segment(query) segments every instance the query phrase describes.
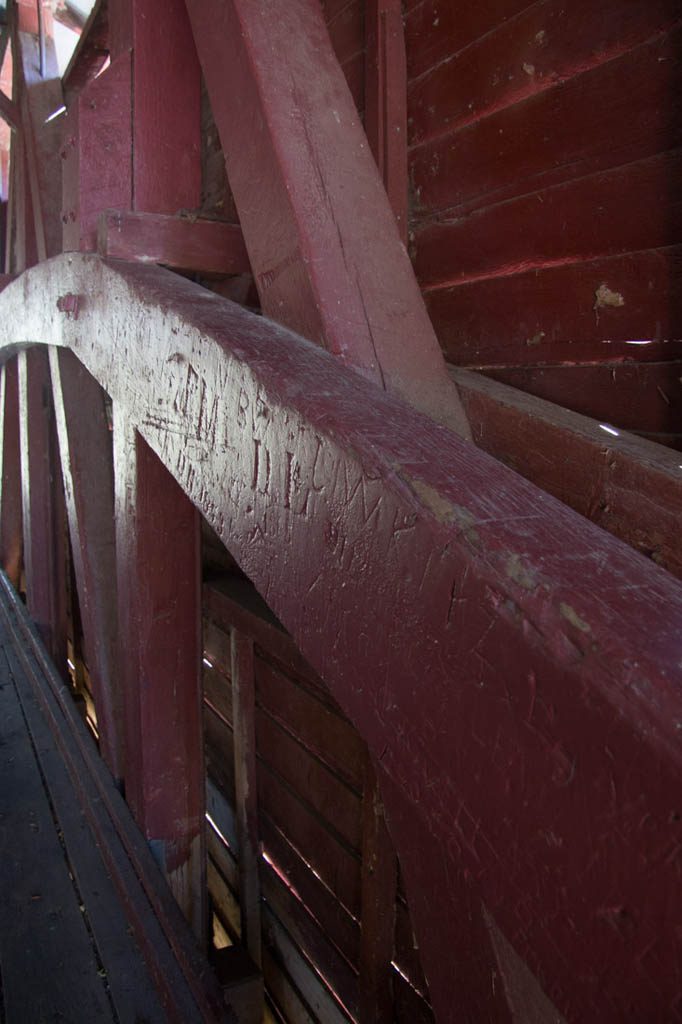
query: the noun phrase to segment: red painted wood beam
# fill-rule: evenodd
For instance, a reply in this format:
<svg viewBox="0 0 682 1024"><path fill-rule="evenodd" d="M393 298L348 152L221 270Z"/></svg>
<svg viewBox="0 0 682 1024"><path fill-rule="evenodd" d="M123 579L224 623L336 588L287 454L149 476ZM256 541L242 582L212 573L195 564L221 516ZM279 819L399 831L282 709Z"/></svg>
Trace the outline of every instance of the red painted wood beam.
<svg viewBox="0 0 682 1024"><path fill-rule="evenodd" d="M95 0L93 6L62 79L65 101L68 105L101 70L108 56L108 0Z"/></svg>
<svg viewBox="0 0 682 1024"><path fill-rule="evenodd" d="M366 760L363 783L362 822L362 857L361 934L359 976L361 1020L378 1024L393 1024L394 1010L391 982L393 972L392 963L394 957L398 862L386 824L380 788L370 756Z"/></svg>
<svg viewBox="0 0 682 1024"><path fill-rule="evenodd" d="M48 356L45 348L32 348L18 355L18 372L24 565L27 607L47 648L61 673L66 673L66 622L65 589L66 556L64 541L63 496L61 475L56 454Z"/></svg>
<svg viewBox="0 0 682 1024"><path fill-rule="evenodd" d="M12 40L15 78L13 97L20 111L22 135L28 186L28 198L31 206L32 224L29 228L35 236L35 258L41 260L61 252L60 196L59 151L61 140L61 124L47 119L62 105L62 92L55 47L51 32L51 12L44 8L45 42L45 68L42 76L36 54L37 43L32 29L22 30L22 19L25 15L29 21L38 9L35 4L19 7L19 28L13 32Z"/></svg>
<svg viewBox="0 0 682 1024"><path fill-rule="evenodd" d="M88 18L83 13L65 0L58 0L53 13L54 20L80 35L86 26Z"/></svg>
<svg viewBox="0 0 682 1024"><path fill-rule="evenodd" d="M238 846L241 939L255 965L261 966L261 893L259 873L260 861L260 835L258 823L258 806L256 756L256 721L255 717L256 687L253 638L232 628L231 642L232 721L233 725L235 790Z"/></svg>
<svg viewBox="0 0 682 1024"><path fill-rule="evenodd" d="M439 1019L479 1020L491 992L489 975L474 992L442 954L460 943L462 896L490 924L530 967L561 1014L580 1020L671 1019L678 1011L680 795L682 703L682 585L669 574L498 463L290 333L157 267L129 266L73 254L34 268L0 295L0 348L36 337L74 350L205 515L364 736L389 783L384 794L390 828L401 859L430 991ZM87 295L78 320L53 312L66 295ZM439 860L442 867L430 877L421 867Z"/></svg>
<svg viewBox="0 0 682 1024"><path fill-rule="evenodd" d="M11 360L2 367L0 379L0 551L0 565L15 588L19 588L22 562L22 505L17 361Z"/></svg>
<svg viewBox="0 0 682 1024"><path fill-rule="evenodd" d="M0 115L12 128L17 129L20 127L20 113L16 104L6 96L4 92L0 90Z"/></svg>
<svg viewBox="0 0 682 1024"><path fill-rule="evenodd" d="M187 7L258 291L265 314L318 344L383 387L402 396L429 415L468 436L466 418L446 372L441 353L350 92L331 45L318 0L264 2L260 0L187 0Z"/></svg>
<svg viewBox="0 0 682 1024"><path fill-rule="evenodd" d="M119 399L114 402L114 448L119 647L119 664L123 679L127 727L125 794L135 816L169 882L177 900L200 941L205 938L203 737L202 732L200 672L200 543L198 514L161 462L132 427L126 404Z"/></svg>
<svg viewBox="0 0 682 1024"><path fill-rule="evenodd" d="M131 107L132 97L130 53L123 53L70 104L64 124L64 139L60 152L62 163L62 221L64 250L96 250L98 219L103 209L120 206L126 208L131 205L133 188L132 167Z"/></svg>
<svg viewBox="0 0 682 1024"><path fill-rule="evenodd" d="M679 453L623 432L616 436L598 422L475 373L450 368L469 418L476 444L537 485L682 579L682 542L678 525L682 504L682 475Z"/></svg>
<svg viewBox="0 0 682 1024"><path fill-rule="evenodd" d="M132 160L133 185L132 208L149 213L176 214L179 210L199 207L201 200L200 128L200 71L183 0L118 0L109 5L109 43L112 59L132 49L132 81L133 85L132 126L133 149ZM122 204L107 203L104 208L127 208Z"/></svg>
<svg viewBox="0 0 682 1024"><path fill-rule="evenodd" d="M101 752L115 779L122 780L125 773L123 702L120 688L117 652L118 629L115 578L116 573L112 439L102 389L71 352L50 349L50 365L54 405L74 569L85 644L85 653L95 701Z"/></svg>
<svg viewBox="0 0 682 1024"><path fill-rule="evenodd" d="M365 125L366 133L395 216L403 244L408 245L408 167L407 144L407 66L401 0L367 0L365 12Z"/></svg>
<svg viewBox="0 0 682 1024"><path fill-rule="evenodd" d="M249 259L239 225L188 217L110 210L100 214L98 234L98 251L103 256L163 264L174 268L230 275L250 272Z"/></svg>

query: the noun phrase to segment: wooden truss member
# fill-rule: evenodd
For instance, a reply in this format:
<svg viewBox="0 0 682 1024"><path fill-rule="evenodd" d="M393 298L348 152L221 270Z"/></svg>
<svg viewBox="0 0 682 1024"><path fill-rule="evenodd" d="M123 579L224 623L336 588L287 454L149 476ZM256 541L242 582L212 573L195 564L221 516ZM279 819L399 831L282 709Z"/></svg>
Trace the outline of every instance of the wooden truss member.
<svg viewBox="0 0 682 1024"><path fill-rule="evenodd" d="M488 993L491 976L482 969L453 974L441 950L464 956L461 906L467 906L508 991L526 984L517 954L530 966L557 1007L570 1018L617 1020L624 1006L636 1016L666 1015L676 996L676 933L669 900L676 884L680 821L672 796L680 788L680 682L678 609L682 606L682 587L671 576L503 467L287 332L155 267L109 266L95 257L71 255L32 270L0 297L2 346L35 336L73 349L227 544L359 729L379 763L388 818L400 856L431 994L438 1017L473 1019ZM89 295L79 317L52 315L60 297ZM128 360L112 360L110 348L99 343L103 325L127 347ZM660 969L649 975L645 959L653 949ZM602 956L599 976L591 970L596 947ZM633 832L638 843L616 840Z"/></svg>
<svg viewBox="0 0 682 1024"><path fill-rule="evenodd" d="M324 348L437 420L468 436L467 419L447 370L363 128L336 57L317 1L263 3L259 0L236 0L218 5L212 0L188 0L187 9L226 160L227 169L264 313Z"/></svg>

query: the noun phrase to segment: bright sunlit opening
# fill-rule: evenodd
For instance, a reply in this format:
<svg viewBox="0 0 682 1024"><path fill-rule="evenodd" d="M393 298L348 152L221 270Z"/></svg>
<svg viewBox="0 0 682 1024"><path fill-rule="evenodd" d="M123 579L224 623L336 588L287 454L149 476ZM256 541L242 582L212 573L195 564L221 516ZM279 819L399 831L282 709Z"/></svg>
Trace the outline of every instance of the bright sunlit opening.
<svg viewBox="0 0 682 1024"><path fill-rule="evenodd" d="M600 424L600 429L610 434L615 436L619 436L619 431L605 424Z"/></svg>
<svg viewBox="0 0 682 1024"><path fill-rule="evenodd" d="M46 118L44 123L50 123L66 111L66 106L62 105Z"/></svg>

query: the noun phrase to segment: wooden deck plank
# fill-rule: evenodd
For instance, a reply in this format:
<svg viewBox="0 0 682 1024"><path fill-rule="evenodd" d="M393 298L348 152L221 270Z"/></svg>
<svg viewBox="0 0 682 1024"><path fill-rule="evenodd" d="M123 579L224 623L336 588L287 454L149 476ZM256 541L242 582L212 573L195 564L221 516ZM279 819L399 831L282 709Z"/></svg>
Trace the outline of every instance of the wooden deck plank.
<svg viewBox="0 0 682 1024"><path fill-rule="evenodd" d="M54 1019L74 1022L78 1020L114 1021L97 960L59 839L58 827L30 737L17 690L20 673L8 665L8 650L12 644L3 623L0 627L0 743L2 747L2 786L0 790L0 862L2 866L2 898L0 902L0 958L4 1007L3 1019L7 1024Z"/></svg>
<svg viewBox="0 0 682 1024"><path fill-rule="evenodd" d="M15 650L32 690L30 699L37 702L65 765L79 813L85 817L122 904L130 931L146 959L151 984L155 985L165 1014L162 1019L176 1024L202 1021L225 1024L236 1022L216 980L192 935L127 807L115 786L113 778L98 755L65 686L51 664L22 605L10 589L4 575L0 575L0 622L7 626L17 645ZM135 1021L154 1018L120 1016L120 1021ZM79 1021L87 1018L78 1016L70 1019ZM108 960L103 962L103 969L108 970Z"/></svg>
<svg viewBox="0 0 682 1024"><path fill-rule="evenodd" d="M55 822L59 828L67 867L74 877L73 887L75 896L85 908L84 918L96 950L97 961L119 1021L131 1023L143 1020L151 1024L165 1024L167 1018L156 995L148 970L134 941L123 907L105 867L97 844L76 799L63 761L45 720L32 696L14 652L11 648L7 654L37 759L36 763L46 783Z"/></svg>

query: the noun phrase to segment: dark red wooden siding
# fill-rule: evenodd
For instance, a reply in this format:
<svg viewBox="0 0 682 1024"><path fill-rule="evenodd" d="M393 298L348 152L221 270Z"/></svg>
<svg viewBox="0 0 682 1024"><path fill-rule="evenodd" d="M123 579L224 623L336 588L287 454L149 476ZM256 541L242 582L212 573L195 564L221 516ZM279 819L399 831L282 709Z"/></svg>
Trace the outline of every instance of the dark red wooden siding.
<svg viewBox="0 0 682 1024"><path fill-rule="evenodd" d="M408 102L412 202L411 247L419 279L446 357L458 365L495 369L495 375L546 398L633 429L660 436L679 432L682 397L678 360L681 317L679 281L682 232L679 187L682 145L680 8L673 0L620 0L528 3L523 0L454 4L441 0L406 0L405 21L409 79ZM629 364L614 379L599 363ZM526 366L522 375L503 372L502 367ZM640 383L648 398L639 403Z"/></svg>

